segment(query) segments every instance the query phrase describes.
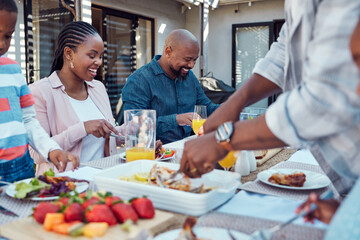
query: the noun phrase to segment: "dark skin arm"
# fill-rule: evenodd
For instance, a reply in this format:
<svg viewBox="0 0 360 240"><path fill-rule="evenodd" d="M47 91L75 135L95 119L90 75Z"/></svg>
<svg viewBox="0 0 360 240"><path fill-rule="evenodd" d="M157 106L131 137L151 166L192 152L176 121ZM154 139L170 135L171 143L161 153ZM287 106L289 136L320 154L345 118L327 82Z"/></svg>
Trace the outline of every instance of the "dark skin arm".
<svg viewBox="0 0 360 240"><path fill-rule="evenodd" d="M243 86L236 91L225 103L221 104L217 110L213 113L208 118L204 124L204 129L205 133L209 132L214 131L223 123L228 121L232 121L234 122L238 121L239 116L244 107L246 107L264 98L272 95L281 92L281 90L278 86L262 76L257 74L253 74L243 85Z"/></svg>
<svg viewBox="0 0 360 240"><path fill-rule="evenodd" d="M180 167L181 171L190 177L199 177L204 174L213 170L215 163L223 158L228 153L221 145L216 142L215 135L215 131L219 125L227 121L234 121L234 131L231 140L231 145L234 150L253 150L280 147L286 146L286 144L276 137L270 130L266 124L264 114L255 119L240 122L238 119L240 113L244 107L261 99L257 94L262 97L266 97L280 91L280 88L262 76L254 74L231 98L217 109L204 124L205 135L185 143Z"/></svg>

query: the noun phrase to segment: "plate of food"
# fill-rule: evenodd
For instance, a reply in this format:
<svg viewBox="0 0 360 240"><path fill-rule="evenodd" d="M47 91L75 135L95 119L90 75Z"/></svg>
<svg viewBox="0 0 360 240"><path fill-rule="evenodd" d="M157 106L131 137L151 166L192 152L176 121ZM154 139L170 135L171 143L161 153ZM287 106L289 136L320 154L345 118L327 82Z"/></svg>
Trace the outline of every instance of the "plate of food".
<svg viewBox="0 0 360 240"><path fill-rule="evenodd" d="M185 230L183 229L175 229L161 234L154 238L154 240L166 240L173 239L178 240L193 239L216 240L220 239L225 240L232 240L232 239L227 230L228 229L209 227L196 227L192 229L196 237L194 238L187 238L181 233ZM249 236L244 233L238 232L239 231L230 230L231 233L233 237L237 240L249 240Z"/></svg>
<svg viewBox="0 0 360 240"><path fill-rule="evenodd" d="M309 171L294 169L268 169L258 174L257 178L264 183L272 186L286 189L299 190L309 190L323 188L328 186L331 182L329 178L325 175L320 173Z"/></svg>
<svg viewBox="0 0 360 240"><path fill-rule="evenodd" d="M234 239L239 240L249 240L249 236L247 234L232 230L225 229L221 228L209 227L196 227L195 225L197 221L194 217L187 217L183 225L183 229L175 229L161 234L157 236L154 240L166 240L170 239L181 240L195 239L202 240L200 239L209 240L216 240L220 239L225 240L230 240Z"/></svg>
<svg viewBox="0 0 360 240"><path fill-rule="evenodd" d="M10 185L6 188L6 194L11 197L19 199L31 200L36 201L43 201L54 200L58 199L61 193L67 193L74 194L74 190L79 193L83 192L87 190L89 186L89 182L85 180L80 180L67 177L57 177L42 175L36 178L30 178L22 180Z"/></svg>
<svg viewBox="0 0 360 240"><path fill-rule="evenodd" d="M162 148L158 150L157 150L155 154L155 160L160 161L168 161L172 160L175 156L175 150ZM121 160L126 162L126 152L124 152L120 154L120 156Z"/></svg>

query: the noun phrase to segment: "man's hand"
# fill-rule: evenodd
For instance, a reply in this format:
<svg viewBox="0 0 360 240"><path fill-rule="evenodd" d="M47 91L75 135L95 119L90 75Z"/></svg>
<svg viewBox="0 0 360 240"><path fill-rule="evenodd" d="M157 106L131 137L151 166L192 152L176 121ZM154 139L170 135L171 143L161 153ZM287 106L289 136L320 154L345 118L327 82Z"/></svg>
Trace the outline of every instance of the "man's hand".
<svg viewBox="0 0 360 240"><path fill-rule="evenodd" d="M181 114L178 114L176 117L177 122L179 126L184 126L186 125L191 126L192 124L193 113L185 113Z"/></svg>
<svg viewBox="0 0 360 240"><path fill-rule="evenodd" d="M111 132L113 132L117 135L119 135L118 131L113 127L110 123L103 119L99 119L95 120L92 120L84 122L85 129L87 133L87 134L91 134L98 138L103 137L103 138L107 138L109 137Z"/></svg>
<svg viewBox="0 0 360 240"><path fill-rule="evenodd" d="M319 195L315 193L311 193L306 201L298 207L295 211L298 215L302 210L309 211L310 209L311 204L315 204L317 207L315 210L304 217L304 221L314 223L314 219L317 219L327 224L329 224L330 223L332 218L340 204L339 203L339 202L334 199L324 200L319 199Z"/></svg>
<svg viewBox="0 0 360 240"><path fill-rule="evenodd" d="M80 163L79 158L80 157L75 156L68 152L61 150L57 149L52 151L48 154L49 159L56 167L59 171L59 172L63 172L66 168L68 162L72 162L72 169L73 171L78 168Z"/></svg>
<svg viewBox="0 0 360 240"><path fill-rule="evenodd" d="M187 141L184 145L184 149L181 161L180 170L188 176L194 178L199 177L203 174L207 173L213 170L216 162L224 157L228 152L218 144L215 139L215 132L212 132L203 136L190 141Z"/></svg>

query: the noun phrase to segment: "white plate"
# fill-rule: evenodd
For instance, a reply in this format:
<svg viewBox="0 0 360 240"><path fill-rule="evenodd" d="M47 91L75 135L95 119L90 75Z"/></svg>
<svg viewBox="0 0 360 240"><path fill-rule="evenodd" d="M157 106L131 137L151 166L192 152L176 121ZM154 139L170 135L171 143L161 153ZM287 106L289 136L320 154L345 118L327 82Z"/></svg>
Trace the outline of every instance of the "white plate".
<svg viewBox="0 0 360 240"><path fill-rule="evenodd" d="M296 190L309 190L322 188L328 186L331 182L327 176L326 175L310 171L301 170L297 169L268 169L258 174L257 177L259 180L266 184L280 188ZM272 183L268 181L272 174L276 173L291 174L296 172L303 172L306 176L306 180L303 187L295 187L276 184Z"/></svg>
<svg viewBox="0 0 360 240"><path fill-rule="evenodd" d="M212 240L231 240L231 238L228 233L226 229L209 227L194 227L193 230L197 237L198 238ZM154 240L165 240L176 239L179 237L179 233L183 230L181 229L176 229L161 234L157 236L156 236ZM231 230L231 234L237 239L235 240L248 240L249 236L244 233L242 233L237 231Z"/></svg>
<svg viewBox="0 0 360 240"><path fill-rule="evenodd" d="M76 186L75 191L77 191L79 193L83 192L87 190L89 186L89 184L85 182L75 182ZM35 197L22 199L24 200L43 201L55 200L59 198L59 196L54 196L50 197ZM15 184L12 184L7 187L6 192L7 195L13 198L15 198L15 194L17 193ZM31 183L30 182L32 178L28 178L30 179L26 179L16 182L18 183L22 182L29 183ZM74 194L73 190L72 192L71 190L70 194Z"/></svg>

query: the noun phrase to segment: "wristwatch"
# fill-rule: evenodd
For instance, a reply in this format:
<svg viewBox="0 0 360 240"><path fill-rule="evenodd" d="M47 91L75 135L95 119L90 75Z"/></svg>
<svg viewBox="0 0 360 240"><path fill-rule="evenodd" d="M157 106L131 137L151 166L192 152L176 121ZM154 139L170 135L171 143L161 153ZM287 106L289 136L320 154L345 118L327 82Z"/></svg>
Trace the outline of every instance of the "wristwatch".
<svg viewBox="0 0 360 240"><path fill-rule="evenodd" d="M216 141L224 148L228 151L233 151L233 149L230 143L230 140L234 130L234 126L233 122L226 122L224 123L218 127L215 137L216 137Z"/></svg>

